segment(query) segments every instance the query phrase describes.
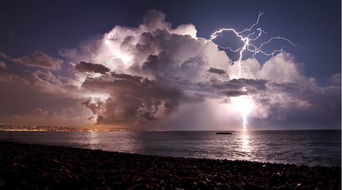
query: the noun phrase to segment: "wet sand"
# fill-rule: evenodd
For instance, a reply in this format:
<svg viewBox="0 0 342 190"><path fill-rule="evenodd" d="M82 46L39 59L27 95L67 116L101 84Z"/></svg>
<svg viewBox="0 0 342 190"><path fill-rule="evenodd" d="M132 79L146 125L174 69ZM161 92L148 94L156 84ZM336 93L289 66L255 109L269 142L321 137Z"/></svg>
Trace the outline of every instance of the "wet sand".
<svg viewBox="0 0 342 190"><path fill-rule="evenodd" d="M54 146L24 144L8 142L0 142L0 189L341 189L341 167L312 167L283 164L261 163L257 162L199 159L175 158L111 152Z"/></svg>

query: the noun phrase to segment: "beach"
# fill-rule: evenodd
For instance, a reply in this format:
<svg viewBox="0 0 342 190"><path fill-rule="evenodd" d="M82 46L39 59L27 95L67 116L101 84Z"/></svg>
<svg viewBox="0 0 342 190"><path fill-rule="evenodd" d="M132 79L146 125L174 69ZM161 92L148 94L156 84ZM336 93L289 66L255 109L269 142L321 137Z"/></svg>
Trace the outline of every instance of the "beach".
<svg viewBox="0 0 342 190"><path fill-rule="evenodd" d="M341 189L341 167L313 167L284 164L279 164L243 161L218 160L187 158L177 158L113 152L56 146L37 145L8 142L0 142L0 189Z"/></svg>

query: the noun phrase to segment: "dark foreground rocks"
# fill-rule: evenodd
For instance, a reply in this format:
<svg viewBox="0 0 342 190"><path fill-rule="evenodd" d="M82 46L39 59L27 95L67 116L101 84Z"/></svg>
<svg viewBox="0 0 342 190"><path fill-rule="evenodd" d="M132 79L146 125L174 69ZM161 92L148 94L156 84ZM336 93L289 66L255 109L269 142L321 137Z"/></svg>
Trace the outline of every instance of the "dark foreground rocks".
<svg viewBox="0 0 342 190"><path fill-rule="evenodd" d="M0 189L159 189L254 189L341 189L341 167L311 167L291 165L249 162L245 161L229 161L198 159L173 158L167 157L149 156L72 148L38 145L33 145L4 142L0 142Z"/></svg>

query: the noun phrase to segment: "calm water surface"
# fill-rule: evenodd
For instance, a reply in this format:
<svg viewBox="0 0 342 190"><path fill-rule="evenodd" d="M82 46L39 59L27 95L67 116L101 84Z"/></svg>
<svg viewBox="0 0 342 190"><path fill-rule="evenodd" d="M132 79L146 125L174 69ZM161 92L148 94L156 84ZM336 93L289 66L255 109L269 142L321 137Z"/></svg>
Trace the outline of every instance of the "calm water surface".
<svg viewBox="0 0 342 190"><path fill-rule="evenodd" d="M100 132L0 132L0 140L39 144L58 145L91 149L99 149L107 151L113 151L154 155L180 157L206 158L215 159L243 160L256 161L265 161L279 163L291 163L300 165L341 166L341 130L318 130L316 131L266 131L234 132L230 135L219 135L214 132L138 132L134 131Z"/></svg>

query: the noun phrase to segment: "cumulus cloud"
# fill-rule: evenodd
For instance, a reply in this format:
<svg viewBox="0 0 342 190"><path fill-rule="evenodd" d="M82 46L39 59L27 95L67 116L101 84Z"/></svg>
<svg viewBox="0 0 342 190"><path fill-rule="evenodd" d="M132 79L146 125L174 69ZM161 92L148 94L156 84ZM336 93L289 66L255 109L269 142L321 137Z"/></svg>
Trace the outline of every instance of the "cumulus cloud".
<svg viewBox="0 0 342 190"><path fill-rule="evenodd" d="M142 76L151 78L162 77L170 77L182 79L191 77L200 79L202 71L210 70L210 66L219 69L225 70L230 60L224 51L220 51L216 44L203 38L197 38L194 32L189 33L186 27L191 31L196 30L192 24L185 25L181 25L182 31L177 26L174 30L169 23L165 21L165 15L158 11L149 11L143 23L136 28L120 26L116 26L102 37L83 42L78 49L63 49L60 54L74 62L79 62L83 61L101 64L113 71ZM177 76L169 76L171 75L179 75ZM179 33L184 30L184 33Z"/></svg>
<svg viewBox="0 0 342 190"><path fill-rule="evenodd" d="M300 73L298 68L298 64L296 64L295 60L291 54L284 52L282 52L272 57L264 63L260 63L257 59L252 58L241 61L242 69L242 78L251 79L261 79L270 81L278 83L289 83L305 81L305 77ZM236 73L239 69L237 63L227 68L229 73Z"/></svg>
<svg viewBox="0 0 342 190"><path fill-rule="evenodd" d="M12 61L18 62L18 63L29 66L42 68L52 70L60 70L61 68L61 64L64 62L60 59L59 59L51 57L40 51L35 51L32 56L32 57L25 56L21 58L12 59Z"/></svg>
<svg viewBox="0 0 342 190"><path fill-rule="evenodd" d="M269 80L273 82L282 83L291 83L300 81L304 81L304 77L300 75L300 74L292 56L288 53L280 53L265 62L261 69L259 73L259 78Z"/></svg>

